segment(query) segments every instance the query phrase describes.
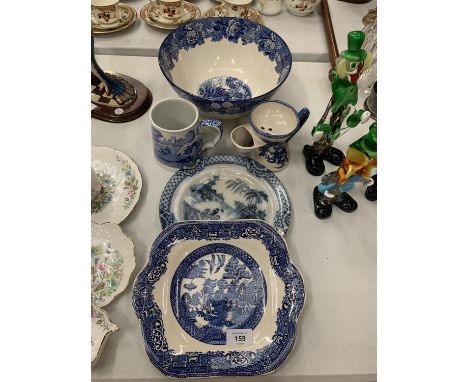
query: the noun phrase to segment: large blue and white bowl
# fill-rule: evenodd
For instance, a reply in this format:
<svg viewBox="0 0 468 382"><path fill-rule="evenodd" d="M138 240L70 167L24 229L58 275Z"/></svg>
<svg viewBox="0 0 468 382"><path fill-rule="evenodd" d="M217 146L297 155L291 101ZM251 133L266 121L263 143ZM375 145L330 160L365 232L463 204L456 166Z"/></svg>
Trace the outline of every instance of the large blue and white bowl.
<svg viewBox="0 0 468 382"><path fill-rule="evenodd" d="M283 83L290 73L292 62L290 50L282 38L270 29L245 19L226 17L215 17L193 21L176 29L166 37L160 47L158 59L162 73L180 96L194 102L205 116L221 119L234 119L246 114L257 104L270 98Z"/></svg>

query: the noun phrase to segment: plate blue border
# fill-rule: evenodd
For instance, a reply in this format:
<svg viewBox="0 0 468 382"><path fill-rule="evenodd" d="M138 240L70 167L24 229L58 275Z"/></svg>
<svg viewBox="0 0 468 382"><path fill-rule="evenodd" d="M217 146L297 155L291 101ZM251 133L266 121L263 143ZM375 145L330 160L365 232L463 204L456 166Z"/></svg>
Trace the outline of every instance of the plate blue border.
<svg viewBox="0 0 468 382"><path fill-rule="evenodd" d="M135 280L132 299L133 308L140 322L146 351L152 363L164 374L173 377L242 376L260 375L274 371L283 363L293 348L296 336L297 320L305 302L305 291L302 277L294 265L290 262L285 241L274 228L259 220L247 221L194 221L177 223L162 232L153 243L148 262ZM277 327L270 344L256 351L238 351L224 352L220 351L200 352L192 352L176 355L173 349L169 349L167 341L160 308L155 304L152 296L153 286L167 270L168 255L175 242L183 240L197 240L222 241L239 238L260 240L269 252L270 263L276 275L284 281L285 292L281 307L277 312L276 325Z"/></svg>
<svg viewBox="0 0 468 382"><path fill-rule="evenodd" d="M290 224L291 218L291 206L288 195L284 186L278 178L269 169L255 161L248 158L236 155L211 155L198 160L192 165L183 167L174 174L165 186L160 198L159 209L159 214L161 226L164 229L177 221L171 210L172 200L175 192L178 187L187 177L191 177L205 169L208 166L220 164L230 164L242 166L251 174L266 181L272 188L276 196L278 202L279 208L275 213L273 225L281 235L285 235Z"/></svg>

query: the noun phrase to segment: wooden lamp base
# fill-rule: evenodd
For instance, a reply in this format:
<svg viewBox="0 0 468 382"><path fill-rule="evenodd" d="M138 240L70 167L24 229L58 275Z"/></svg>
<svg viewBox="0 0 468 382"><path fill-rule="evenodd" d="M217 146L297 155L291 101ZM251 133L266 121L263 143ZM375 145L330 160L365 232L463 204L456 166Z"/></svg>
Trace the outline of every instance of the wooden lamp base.
<svg viewBox="0 0 468 382"><path fill-rule="evenodd" d="M92 73L91 83L92 87L91 92L92 98L92 102L95 106L91 113L91 117L96 119L114 123L119 123L128 122L137 119L149 109L152 103L152 95L149 89L139 81L126 75L111 71L105 71L108 73L125 80L135 88L136 92L136 99L131 103L127 105L118 105L116 101L112 97L107 95L103 89L99 90L100 79Z"/></svg>

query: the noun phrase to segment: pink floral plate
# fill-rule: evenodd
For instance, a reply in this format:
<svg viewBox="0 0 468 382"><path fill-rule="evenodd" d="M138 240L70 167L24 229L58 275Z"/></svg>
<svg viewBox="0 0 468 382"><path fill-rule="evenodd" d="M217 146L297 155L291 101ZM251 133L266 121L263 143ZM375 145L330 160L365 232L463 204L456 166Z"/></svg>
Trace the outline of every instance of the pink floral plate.
<svg viewBox="0 0 468 382"><path fill-rule="evenodd" d="M118 295L123 292L128 284L132 273L135 267L134 246L132 241L125 235L117 224L110 223L100 224L91 223L92 238L91 239L91 303L97 307L103 307L107 305Z"/></svg>
<svg viewBox="0 0 468 382"><path fill-rule="evenodd" d="M101 224L109 222L118 224L128 216L135 206L139 198L142 185L142 179L137 165L125 154L117 150L105 147L98 147L92 146L92 167L96 173L102 185L101 191L97 195L91 202L91 217L93 222Z"/></svg>

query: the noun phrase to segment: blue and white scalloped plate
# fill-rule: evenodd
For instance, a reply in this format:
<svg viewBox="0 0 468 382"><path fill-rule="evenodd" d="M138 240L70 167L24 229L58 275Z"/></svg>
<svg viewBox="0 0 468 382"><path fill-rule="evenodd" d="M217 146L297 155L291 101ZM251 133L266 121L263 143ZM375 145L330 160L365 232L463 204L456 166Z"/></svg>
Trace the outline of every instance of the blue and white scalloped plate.
<svg viewBox="0 0 468 382"><path fill-rule="evenodd" d="M213 155L201 159L191 166L184 167L175 173L166 185L162 193L159 206L159 212L161 225L164 229L174 222L192 220L230 220L259 219L265 221L276 228L281 235L285 235L291 220L291 208L289 198L283 185L280 181L272 172L262 165L245 157L234 155Z"/></svg>
<svg viewBox="0 0 468 382"><path fill-rule="evenodd" d="M283 363L294 347L297 329L297 320L305 301L304 285L301 275L289 259L286 243L274 228L260 220L243 221L194 221L177 223L164 230L153 243L147 264L136 279L133 291L133 308L141 324L143 338L146 351L152 363L164 374L173 377L244 376L264 374L274 371Z"/></svg>

